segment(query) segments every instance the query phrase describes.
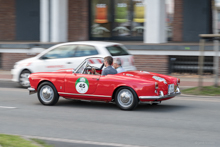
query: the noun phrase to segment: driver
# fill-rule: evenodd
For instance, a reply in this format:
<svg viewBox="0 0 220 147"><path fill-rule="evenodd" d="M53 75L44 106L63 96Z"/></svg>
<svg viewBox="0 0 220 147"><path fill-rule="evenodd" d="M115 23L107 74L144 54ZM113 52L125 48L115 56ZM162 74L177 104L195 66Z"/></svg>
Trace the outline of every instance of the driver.
<svg viewBox="0 0 220 147"><path fill-rule="evenodd" d="M116 68L115 70L112 66L111 66L113 62L113 58L110 56L108 56L104 58L104 66L107 67L103 70L101 75L116 74L117 74ZM92 68L93 73L98 74L100 74L96 72L95 68Z"/></svg>

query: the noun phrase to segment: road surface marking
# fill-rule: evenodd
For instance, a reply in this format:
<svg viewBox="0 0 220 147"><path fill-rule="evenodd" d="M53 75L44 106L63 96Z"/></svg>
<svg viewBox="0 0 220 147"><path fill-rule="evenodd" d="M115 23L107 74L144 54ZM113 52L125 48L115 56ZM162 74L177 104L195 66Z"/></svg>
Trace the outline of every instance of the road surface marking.
<svg viewBox="0 0 220 147"><path fill-rule="evenodd" d="M83 144L98 145L107 146L122 147L149 147L147 146L128 145L124 144L112 143L101 142L89 141L77 140L67 139L55 138L45 137L33 136L19 135L21 136L29 138L42 139L40 140L56 141L61 142L74 143Z"/></svg>
<svg viewBox="0 0 220 147"><path fill-rule="evenodd" d="M4 106L0 106L0 108L11 109L15 109L17 107L12 107Z"/></svg>

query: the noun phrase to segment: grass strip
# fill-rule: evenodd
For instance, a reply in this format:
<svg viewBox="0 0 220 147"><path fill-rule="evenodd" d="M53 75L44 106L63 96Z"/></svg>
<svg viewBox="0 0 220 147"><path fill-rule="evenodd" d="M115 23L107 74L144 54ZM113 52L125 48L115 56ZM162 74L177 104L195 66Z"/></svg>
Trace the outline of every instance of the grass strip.
<svg viewBox="0 0 220 147"><path fill-rule="evenodd" d="M30 141L26 140L19 136L11 135L0 134L0 145L3 147L40 147L34 144Z"/></svg>
<svg viewBox="0 0 220 147"><path fill-rule="evenodd" d="M206 86L202 87L202 88L201 92L198 87L196 87L185 89L181 91L183 94L198 95L213 96L220 96L220 86L217 87L213 86Z"/></svg>

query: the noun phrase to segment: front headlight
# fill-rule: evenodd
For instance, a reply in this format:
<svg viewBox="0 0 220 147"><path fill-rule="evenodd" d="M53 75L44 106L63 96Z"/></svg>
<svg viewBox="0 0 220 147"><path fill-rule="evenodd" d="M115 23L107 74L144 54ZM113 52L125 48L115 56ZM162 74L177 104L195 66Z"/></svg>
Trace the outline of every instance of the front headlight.
<svg viewBox="0 0 220 147"><path fill-rule="evenodd" d="M13 68L16 69L18 67L18 63L17 62L15 63Z"/></svg>

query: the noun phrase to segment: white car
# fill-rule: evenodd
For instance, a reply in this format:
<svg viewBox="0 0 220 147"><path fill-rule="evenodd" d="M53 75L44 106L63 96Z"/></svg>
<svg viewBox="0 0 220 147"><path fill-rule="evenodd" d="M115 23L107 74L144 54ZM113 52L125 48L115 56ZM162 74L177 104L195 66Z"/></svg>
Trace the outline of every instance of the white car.
<svg viewBox="0 0 220 147"><path fill-rule="evenodd" d="M78 42L72 42L59 44L52 47L46 50L34 57L22 60L15 63L14 67L11 71L13 78L12 80L15 82L19 82L19 84L23 87L29 87L29 82L28 77L31 73L40 72L47 72L56 71L61 69L76 68L85 58L92 57L100 57L111 56L114 58L120 58L122 62L122 67L126 70L136 70L135 66L134 65L134 61L133 56L129 54L127 50L122 44L109 42L93 41L82 41Z"/></svg>

